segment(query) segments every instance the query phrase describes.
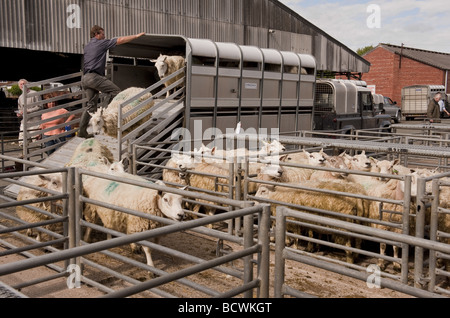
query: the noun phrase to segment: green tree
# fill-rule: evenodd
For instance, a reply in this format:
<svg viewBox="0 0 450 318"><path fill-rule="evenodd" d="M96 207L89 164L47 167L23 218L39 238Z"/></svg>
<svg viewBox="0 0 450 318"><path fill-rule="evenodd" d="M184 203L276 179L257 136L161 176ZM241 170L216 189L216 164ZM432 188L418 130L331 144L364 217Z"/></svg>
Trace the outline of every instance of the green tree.
<svg viewBox="0 0 450 318"><path fill-rule="evenodd" d="M7 91L13 96L20 96L22 93L21 89L19 88L18 84L14 84L16 85L12 85L10 89ZM32 87L30 89L35 91L39 91L42 90L38 87Z"/></svg>
<svg viewBox="0 0 450 318"><path fill-rule="evenodd" d="M355 52L359 55L362 56L374 48L373 45L369 45L371 46L367 46L359 49Z"/></svg>

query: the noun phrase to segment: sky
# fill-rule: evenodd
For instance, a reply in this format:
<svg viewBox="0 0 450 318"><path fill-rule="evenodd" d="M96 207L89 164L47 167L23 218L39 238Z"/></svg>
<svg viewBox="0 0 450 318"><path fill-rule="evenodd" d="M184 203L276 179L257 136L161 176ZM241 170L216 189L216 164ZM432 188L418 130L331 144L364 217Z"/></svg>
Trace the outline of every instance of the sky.
<svg viewBox="0 0 450 318"><path fill-rule="evenodd" d="M428 0L424 1L408 0L375 0L371 1L343 0L279 0L284 4L304 18L318 27L322 30L354 51L370 45L376 46L380 43L387 43L397 45L403 44L407 47L440 52L450 53L450 0Z"/></svg>

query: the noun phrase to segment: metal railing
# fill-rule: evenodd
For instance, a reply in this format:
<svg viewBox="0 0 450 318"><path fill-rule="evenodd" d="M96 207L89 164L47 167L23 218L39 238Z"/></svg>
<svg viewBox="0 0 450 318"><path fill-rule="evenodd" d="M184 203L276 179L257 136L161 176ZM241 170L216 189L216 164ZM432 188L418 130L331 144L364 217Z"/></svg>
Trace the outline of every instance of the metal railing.
<svg viewBox="0 0 450 318"><path fill-rule="evenodd" d="M66 139L76 134L78 130L79 118L86 106L87 99L81 85L82 72L78 72L37 82L29 83L25 84L23 93L24 109L39 107L39 110L31 113L24 111L23 118L23 141L23 157L28 160L38 155L43 156L44 153L56 150L64 144ZM70 122L62 123L46 129L39 129L40 125L59 118L68 118L73 115L76 116ZM68 113L42 120L42 115L49 112L63 108L69 111ZM50 87L37 92L28 92L28 88L37 86ZM46 135L46 133L55 129L61 129L65 131L55 135ZM45 105L51 102L61 103L51 108L46 108ZM64 84L61 86L53 87L49 84L57 82ZM30 103L29 98L37 99ZM55 96L47 98L44 97L54 94ZM30 128L30 120L34 121ZM71 129L64 129L69 126ZM52 141L53 145L49 144Z"/></svg>
<svg viewBox="0 0 450 318"><path fill-rule="evenodd" d="M159 133L160 127L154 126L158 119L154 114L159 111L165 116L178 106L184 103L184 96L186 88L184 85L185 81L185 76L165 88L165 84L181 74L185 74L186 67L184 67L147 88L137 95L122 103L118 113L118 138L119 158L121 159L123 154L131 149L133 144L147 142L151 139L155 138L154 134ZM158 93L154 94L149 98L141 102L137 105L129 109L129 105L135 103L143 96L159 89ZM176 117L177 113L175 116L171 116L159 124L163 127L169 126ZM152 114L152 119L138 125L142 119ZM158 99L174 89L176 90L166 98ZM153 102L155 104L147 109L143 107Z"/></svg>
<svg viewBox="0 0 450 318"><path fill-rule="evenodd" d="M311 295L297 290L290 287L285 283L285 261L288 259L317 267L364 281L370 284L375 284L380 288L384 287L418 297L444 297L441 295L410 286L406 283L395 281L391 279L372 275L373 271L368 273L351 269L327 262L314 257L306 256L286 248L283 244L276 244L275 283L275 297L282 297L285 295L290 295L298 297L310 297ZM342 229L350 232L373 237L385 238L408 245L431 249L448 254L450 251L449 245L398 233L388 232L382 230L329 218L293 210L285 207L277 207L276 230L276 242L284 242L286 229L286 221L288 217L316 224Z"/></svg>
<svg viewBox="0 0 450 318"><path fill-rule="evenodd" d="M44 223L27 224L23 226L2 227L0 233L12 233L22 240L27 239L19 231L29 228L35 228L57 236L57 240L35 244L29 247L17 248L5 238L2 242L9 250L1 254L22 253L30 258L0 266L0 276L16 273L21 271L46 265L58 272L50 277L40 278L13 287L18 289L58 278L69 276L68 266L79 266L85 270L95 268L133 286L117 291L80 273L79 280L106 293L106 297L125 297L151 289L151 293L166 297L175 296L156 287L175 281L209 296L220 297L230 297L241 294L245 297L269 297L269 243L267 233L269 229L269 213L268 206L260 205L252 207L252 203L222 198L205 194L181 190L112 175L107 175L77 168L64 168L4 174L0 175L4 180L24 187L23 181L12 179L40 173L48 174L60 172L69 174L63 180L63 195L55 193L53 199L64 199L65 217L55 219L66 223L64 235L49 232L40 228ZM107 202L94 201L83 195L83 181L87 178L99 178L182 195L185 198L211 200L234 207L228 213L182 222L177 222L144 214L130 209L112 205ZM146 218L165 224L163 227L143 232L127 235L82 220L83 207L86 203L97 205ZM145 241L152 238L173 233L181 233L186 231L197 233L223 241L228 241L241 247L230 251L223 252L214 259L203 259L175 249ZM106 250L131 243L144 244L162 253L185 260L194 265L169 273L136 261L118 253ZM159 277L143 282L137 280L103 264L93 261L84 256L98 252L122 262L128 266L146 270L153 273ZM186 278L188 276L207 270L214 270L231 276L241 282L225 291L218 291ZM227 234L219 230L204 228L205 225L221 222L226 222L236 218L244 218L244 231L242 237ZM87 244L81 240L82 228L90 227L119 237L110 240ZM50 249L51 254L37 256L27 251L65 242L65 250ZM39 200L20 202L2 195L1 199L8 202L0 204L1 209L18 206L24 203L30 204ZM65 261L64 269L52 264L59 261ZM258 224L255 238L255 220ZM14 218L13 221L23 223L20 219ZM233 261L234 267L226 266ZM1 218L6 217L2 211ZM238 259L241 265L236 265Z"/></svg>

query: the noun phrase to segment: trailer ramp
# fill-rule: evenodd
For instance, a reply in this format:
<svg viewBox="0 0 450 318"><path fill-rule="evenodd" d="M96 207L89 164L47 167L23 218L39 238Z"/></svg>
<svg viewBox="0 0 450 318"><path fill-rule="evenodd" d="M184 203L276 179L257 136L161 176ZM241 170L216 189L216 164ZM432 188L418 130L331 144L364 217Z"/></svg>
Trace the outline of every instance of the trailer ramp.
<svg viewBox="0 0 450 318"><path fill-rule="evenodd" d="M51 168L60 168L64 166L69 163L76 149L85 139L78 137L73 137L57 150L40 163ZM117 140L111 137L107 136L98 135L93 137L99 141L106 146L111 151L116 161L119 157L118 153ZM9 184L4 190L4 194L12 198L17 198L20 188L20 186L15 184Z"/></svg>

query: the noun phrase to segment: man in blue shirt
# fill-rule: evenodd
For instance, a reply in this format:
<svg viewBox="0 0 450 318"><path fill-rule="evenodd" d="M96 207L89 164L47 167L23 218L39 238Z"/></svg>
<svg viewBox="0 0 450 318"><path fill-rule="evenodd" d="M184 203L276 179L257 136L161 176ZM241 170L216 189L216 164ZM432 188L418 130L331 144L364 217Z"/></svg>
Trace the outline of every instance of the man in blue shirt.
<svg viewBox="0 0 450 318"><path fill-rule="evenodd" d="M104 106L108 105L111 101L120 91L119 87L105 77L106 56L109 49L113 48L117 45L125 44L144 35L146 33L141 33L134 35L110 39L106 39L104 29L96 24L90 31L91 41L84 47L84 54L83 73L82 84L87 94L88 101L86 110L82 113L80 124L79 137L86 138L92 137L87 134L87 128L90 118L89 112L95 112L97 109L97 102L100 92L106 95Z"/></svg>

